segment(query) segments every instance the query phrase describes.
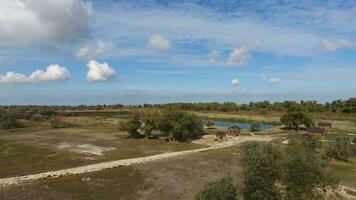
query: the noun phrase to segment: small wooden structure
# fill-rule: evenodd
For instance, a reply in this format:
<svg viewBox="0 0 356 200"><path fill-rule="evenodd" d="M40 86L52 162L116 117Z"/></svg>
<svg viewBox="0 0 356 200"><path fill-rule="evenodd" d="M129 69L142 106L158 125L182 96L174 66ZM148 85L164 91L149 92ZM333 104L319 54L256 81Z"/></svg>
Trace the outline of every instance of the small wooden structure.
<svg viewBox="0 0 356 200"><path fill-rule="evenodd" d="M323 136L325 131L325 129L317 127L313 128L310 128L306 129L306 135L308 135L314 138L318 138Z"/></svg>
<svg viewBox="0 0 356 200"><path fill-rule="evenodd" d="M241 128L237 126L231 126L233 127L229 127L227 130L227 135L232 136L239 136L239 134L241 130Z"/></svg>
<svg viewBox="0 0 356 200"><path fill-rule="evenodd" d="M216 133L216 137L215 141L220 141L220 142L224 141L225 137L226 137L226 133L224 132L218 132Z"/></svg>
<svg viewBox="0 0 356 200"><path fill-rule="evenodd" d="M332 123L328 122L321 122L317 123L317 126L320 128L322 128L326 130L330 130L332 125Z"/></svg>

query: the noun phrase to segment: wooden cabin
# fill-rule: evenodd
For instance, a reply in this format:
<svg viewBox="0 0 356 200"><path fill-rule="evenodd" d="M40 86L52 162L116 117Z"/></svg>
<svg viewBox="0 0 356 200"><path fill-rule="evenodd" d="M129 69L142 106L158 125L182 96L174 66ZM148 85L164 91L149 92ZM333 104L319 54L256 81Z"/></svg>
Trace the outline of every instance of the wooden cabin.
<svg viewBox="0 0 356 200"><path fill-rule="evenodd" d="M231 126L233 127L229 127L227 130L227 135L232 136L239 136L241 129L240 127L236 126Z"/></svg>
<svg viewBox="0 0 356 200"><path fill-rule="evenodd" d="M218 132L216 133L216 137L215 141L220 141L220 142L224 141L226 137L226 133L224 132Z"/></svg>
<svg viewBox="0 0 356 200"><path fill-rule="evenodd" d="M317 123L317 126L320 128L322 128L326 130L330 130L332 125L332 123L328 122L321 122Z"/></svg>
<svg viewBox="0 0 356 200"><path fill-rule="evenodd" d="M308 135L314 138L318 138L323 136L325 131L325 129L317 127L313 128L307 128L306 131L306 135Z"/></svg>

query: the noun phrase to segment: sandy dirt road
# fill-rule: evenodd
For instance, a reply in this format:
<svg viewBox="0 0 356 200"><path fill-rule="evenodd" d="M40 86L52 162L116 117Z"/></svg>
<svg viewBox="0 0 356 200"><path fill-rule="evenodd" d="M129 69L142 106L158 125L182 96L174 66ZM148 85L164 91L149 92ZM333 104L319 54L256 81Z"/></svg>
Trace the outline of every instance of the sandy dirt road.
<svg viewBox="0 0 356 200"><path fill-rule="evenodd" d="M7 178L0 179L0 186L8 186L37 180L47 178L54 178L64 176L74 175L98 171L121 166L125 166L141 164L148 162L176 157L206 151L230 147L244 142L251 141L270 141L274 138L271 136L259 136L247 137L242 136L240 137L229 138L227 141L221 142L211 142L213 138L203 138L200 140L196 141L196 143L204 143L210 145L210 147L202 148L198 149L175 152L164 153L151 156L119 160L107 162L98 163L89 165L66 169L36 174L27 175Z"/></svg>

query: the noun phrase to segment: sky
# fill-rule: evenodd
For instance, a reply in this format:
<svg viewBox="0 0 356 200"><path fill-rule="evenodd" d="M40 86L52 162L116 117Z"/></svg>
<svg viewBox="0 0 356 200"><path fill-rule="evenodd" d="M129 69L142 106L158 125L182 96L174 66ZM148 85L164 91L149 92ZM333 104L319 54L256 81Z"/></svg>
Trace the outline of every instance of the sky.
<svg viewBox="0 0 356 200"><path fill-rule="evenodd" d="M294 100L315 100L322 102L338 99L345 99L356 96L356 1L352 0L224 0L126 0L0 0L0 104L36 104L59 105L98 104L113 104L118 103L131 104L179 102L225 102L229 101L240 103L263 100L275 101Z"/></svg>

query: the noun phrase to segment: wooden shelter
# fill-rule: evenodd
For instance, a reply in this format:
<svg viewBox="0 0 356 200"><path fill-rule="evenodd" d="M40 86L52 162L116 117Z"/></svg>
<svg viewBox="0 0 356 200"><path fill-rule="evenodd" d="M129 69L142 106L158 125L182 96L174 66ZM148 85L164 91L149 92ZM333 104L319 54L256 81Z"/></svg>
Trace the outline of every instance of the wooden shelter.
<svg viewBox="0 0 356 200"><path fill-rule="evenodd" d="M310 128L306 129L306 134L310 136L315 138L316 137L322 137L324 135L325 129L317 127L313 128Z"/></svg>
<svg viewBox="0 0 356 200"><path fill-rule="evenodd" d="M227 135L232 136L239 136L239 134L241 130L241 128L237 126L231 126L233 127L229 127L227 130Z"/></svg>
<svg viewBox="0 0 356 200"><path fill-rule="evenodd" d="M317 126L320 128L322 128L326 130L330 130L332 125L332 123L328 122L321 122L317 123Z"/></svg>

